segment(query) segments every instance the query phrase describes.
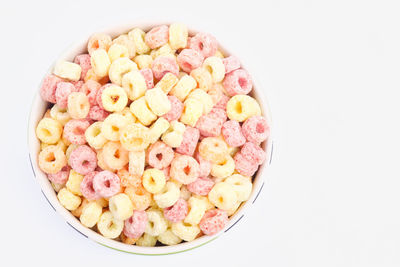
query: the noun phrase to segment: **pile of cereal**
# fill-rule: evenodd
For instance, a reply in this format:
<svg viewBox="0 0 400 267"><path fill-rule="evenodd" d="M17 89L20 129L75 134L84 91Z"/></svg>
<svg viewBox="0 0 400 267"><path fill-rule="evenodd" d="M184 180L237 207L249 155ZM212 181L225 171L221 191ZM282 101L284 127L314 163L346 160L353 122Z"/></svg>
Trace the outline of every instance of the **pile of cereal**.
<svg viewBox="0 0 400 267"><path fill-rule="evenodd" d="M211 34L199 33L189 37L186 25L177 23L152 28L146 33L138 27L115 38L103 33L93 35L88 42L86 54L77 55L73 62L61 61L56 64L53 73L44 78L40 93L44 100L54 104L45 114L37 126L36 133L41 142L41 150L38 156L40 169L46 173L54 188L61 204L80 220L83 225L96 231L105 237L140 246L155 246L157 242L166 245L173 245L185 241L191 241L202 235L214 235L225 227L230 217L250 195L252 190L252 177L266 158L265 152L259 145L268 138L269 128L266 119L262 117L259 103L248 94L252 89L252 81L246 70L241 69L239 60L233 56L225 57L218 49L218 42Z"/></svg>

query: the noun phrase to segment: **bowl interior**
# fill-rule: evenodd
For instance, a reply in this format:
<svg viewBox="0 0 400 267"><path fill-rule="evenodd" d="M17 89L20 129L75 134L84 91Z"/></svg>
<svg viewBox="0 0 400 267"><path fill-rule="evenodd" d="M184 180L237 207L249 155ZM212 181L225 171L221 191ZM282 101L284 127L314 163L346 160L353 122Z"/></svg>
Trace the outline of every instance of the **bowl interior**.
<svg viewBox="0 0 400 267"><path fill-rule="evenodd" d="M272 139L270 135L270 138L262 144L262 148L267 152L267 159L260 167L253 180L253 190L249 200L242 204L236 213L230 217L230 221L223 231L214 236L203 236L190 242L186 242L172 246L148 247L142 247L129 245L113 240L105 238L94 231L85 227L67 210L59 203L55 192L46 176L38 167L37 156L40 150L40 144L35 134L36 126L43 116L49 104L42 100L38 92L37 92L34 98L29 119L28 132L28 143L31 163L33 172L39 184L44 195L54 210L61 214L68 224L84 236L107 247L126 252L138 254L155 255L176 253L186 251L203 245L215 239L220 235L227 231L243 217L243 212L254 202L263 186L263 174L270 162L272 154ZM127 32L133 28L138 27L146 31L157 25L170 24L169 22L161 22L157 23L138 23L112 27L107 29L97 31L109 34L114 37ZM266 118L270 126L272 125L271 114L265 97L262 92L262 89L256 79L252 75L253 83L253 89L250 95L259 101L263 114ZM65 60L72 61L76 55L86 52L86 44L89 36L87 36L71 46L56 59L59 60ZM219 47L224 55L233 55L220 42ZM247 68L246 64L241 57L236 55L242 63L242 68L247 69L251 75L251 69ZM188 26L190 35L196 34L198 31ZM46 74L50 74L55 64L55 62L49 69Z"/></svg>

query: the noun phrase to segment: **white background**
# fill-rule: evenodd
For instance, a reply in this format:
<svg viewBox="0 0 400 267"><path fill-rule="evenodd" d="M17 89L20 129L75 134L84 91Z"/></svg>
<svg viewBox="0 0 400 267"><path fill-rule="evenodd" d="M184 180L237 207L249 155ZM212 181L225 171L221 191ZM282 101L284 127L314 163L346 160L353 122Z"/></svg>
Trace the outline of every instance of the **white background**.
<svg viewBox="0 0 400 267"><path fill-rule="evenodd" d="M0 245L1 263L52 266L242 266L250 264L254 266L400 266L400 167L399 163L400 139L399 117L400 113L400 7L397 1L314 1L310 0L290 1L123 1L36 1L3 1L0 10L0 62L1 70L0 97L1 119L0 136L1 191ZM275 150L272 168L266 175L266 186L253 207L239 223L226 234L210 244L186 253L169 256L153 257L130 255L105 248L85 239L71 228L49 207L32 175L28 161L26 139L27 118L32 98L43 75L58 54L76 39L99 28L139 19L156 19L179 21L198 26L213 34L222 42L252 65L253 75L260 81L271 105L274 120Z"/></svg>

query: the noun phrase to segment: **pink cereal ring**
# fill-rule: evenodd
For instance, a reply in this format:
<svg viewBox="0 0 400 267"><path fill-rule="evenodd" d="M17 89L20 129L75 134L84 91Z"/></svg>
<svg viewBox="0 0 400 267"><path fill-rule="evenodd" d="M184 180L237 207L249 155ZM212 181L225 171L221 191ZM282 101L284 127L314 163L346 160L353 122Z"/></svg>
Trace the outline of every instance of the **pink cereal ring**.
<svg viewBox="0 0 400 267"><path fill-rule="evenodd" d="M169 221L175 223L183 220L186 216L188 212L188 205L186 201L183 199L181 198L172 206L164 209L164 217Z"/></svg>
<svg viewBox="0 0 400 267"><path fill-rule="evenodd" d="M269 135L270 130L267 122L265 118L261 116L253 116L248 119L243 123L242 128L243 135L245 136L248 141L257 144L259 144L267 139Z"/></svg>
<svg viewBox="0 0 400 267"><path fill-rule="evenodd" d="M169 166L171 163L174 157L174 153L173 149L164 143L160 141L157 141L157 142L151 145L148 150L147 157L147 161L149 165L160 170L165 168Z"/></svg>
<svg viewBox="0 0 400 267"><path fill-rule="evenodd" d="M190 48L195 50L202 54L204 58L211 57L209 56L214 56L218 48L218 43L215 37L210 34L206 33L198 33L193 37L191 38L190 43Z"/></svg>
<svg viewBox="0 0 400 267"><path fill-rule="evenodd" d="M225 73L229 73L240 68L241 65L239 59L234 56L230 56L226 58L223 58L222 60L225 67Z"/></svg>
<svg viewBox="0 0 400 267"><path fill-rule="evenodd" d="M57 85L56 89L56 93L55 93L57 105L61 108L66 109L67 107L68 97L70 93L75 92L77 91L75 87L72 83L68 82L59 82Z"/></svg>
<svg viewBox="0 0 400 267"><path fill-rule="evenodd" d="M48 174L48 179L52 182L56 184L65 184L67 181L69 176L70 170L71 169L70 166L66 165L58 172L54 174Z"/></svg>
<svg viewBox="0 0 400 267"><path fill-rule="evenodd" d="M196 128L199 129L201 135L205 137L215 137L220 135L221 133L221 129L224 122L226 121L227 117L226 111L223 109L217 108L213 108L209 113L200 117L196 124Z"/></svg>
<svg viewBox="0 0 400 267"><path fill-rule="evenodd" d="M82 81L85 77L89 69L91 69L91 59L89 54L82 54L75 57L74 62L75 63L80 65L82 70L81 73L81 79Z"/></svg>
<svg viewBox="0 0 400 267"><path fill-rule="evenodd" d="M183 104L177 97L173 96L168 96L169 101L171 104L171 108L169 112L162 116L170 122L176 120L178 120L181 116L184 106Z"/></svg>
<svg viewBox="0 0 400 267"><path fill-rule="evenodd" d="M139 238L144 232L148 221L147 214L145 211L134 211L132 216L126 220L125 219L123 232L127 237L132 238Z"/></svg>
<svg viewBox="0 0 400 267"><path fill-rule="evenodd" d="M202 64L204 59L203 55L199 52L193 49L184 49L178 54L177 59L178 64L182 70L188 73L189 73L194 69L199 68Z"/></svg>
<svg viewBox="0 0 400 267"><path fill-rule="evenodd" d="M100 198L100 195L94 190L93 186L93 182L94 176L99 172L95 171L92 171L84 176L84 178L82 181L80 185L80 189L82 194L86 199L90 200L94 200Z"/></svg>
<svg viewBox="0 0 400 267"><path fill-rule="evenodd" d="M79 120L75 119L72 119L67 122L64 127L64 135L67 140L73 144L82 145L86 143L85 133L86 129L90 126L90 124L87 120L83 119Z"/></svg>
<svg viewBox="0 0 400 267"><path fill-rule="evenodd" d="M208 161L204 159L200 156L199 152L196 152L195 155L195 159L198 161L199 165L200 172L199 173L199 177L206 177L210 174L212 166L211 162Z"/></svg>
<svg viewBox="0 0 400 267"><path fill-rule="evenodd" d="M235 154L234 159L235 165L235 169L241 174L245 176L253 176L254 174L257 170L259 165L255 162L250 160L246 157L240 152L239 152Z"/></svg>
<svg viewBox="0 0 400 267"><path fill-rule="evenodd" d="M183 135L183 139L181 144L180 146L176 148L176 152L186 155L191 156L193 156L195 150L200 136L200 133L198 129L188 126L187 126Z"/></svg>
<svg viewBox="0 0 400 267"><path fill-rule="evenodd" d="M200 177L193 182L187 185L187 188L189 191L198 195L205 196L209 193L214 185L214 181L207 177L200 178Z"/></svg>
<svg viewBox="0 0 400 267"><path fill-rule="evenodd" d="M240 153L246 158L251 161L253 161L259 165L260 165L265 161L266 157L266 153L259 145L255 145L255 144L251 142L246 142L242 147Z"/></svg>
<svg viewBox="0 0 400 267"><path fill-rule="evenodd" d="M63 81L62 79L54 75L50 74L44 78L40 89L40 94L43 100L48 101L46 102L56 103L56 88L58 83Z"/></svg>
<svg viewBox="0 0 400 267"><path fill-rule="evenodd" d="M89 81L85 82L79 91L82 92L88 96L88 98L90 105L97 105L97 101L96 96L97 98L97 93L101 86L101 84L93 80L87 80Z"/></svg>
<svg viewBox="0 0 400 267"><path fill-rule="evenodd" d="M173 160L171 163L170 176L174 179L183 184L188 184L195 181L199 176L200 171L199 164L194 158L186 155L177 155Z"/></svg>
<svg viewBox="0 0 400 267"><path fill-rule="evenodd" d="M152 49L155 49L167 43L169 38L169 30L168 26L164 25L156 27L155 27L150 30L150 31L146 33L145 37L145 41L148 46Z"/></svg>
<svg viewBox="0 0 400 267"><path fill-rule="evenodd" d="M231 147L238 147L243 145L246 141L246 139L243 134L242 131L240 124L237 121L231 120L224 122L222 129L222 134L226 143Z"/></svg>
<svg viewBox="0 0 400 267"><path fill-rule="evenodd" d="M152 63L152 70L154 77L158 80L162 79L162 78L166 73L170 72L176 76L178 76L179 72L179 67L175 59L165 56L158 56Z"/></svg>
<svg viewBox="0 0 400 267"><path fill-rule="evenodd" d="M80 145L82 146L79 146L71 152L69 159L69 164L72 168L75 171L83 175L85 175L95 170L95 169L97 165L97 158L96 154L89 146L85 145Z"/></svg>
<svg viewBox="0 0 400 267"><path fill-rule="evenodd" d="M101 97L103 92L105 88L108 88L106 87L113 85L110 83L108 83L104 85L97 90L96 97L96 101L98 106L104 109L102 102L102 98Z"/></svg>
<svg viewBox="0 0 400 267"><path fill-rule="evenodd" d="M237 70L231 72L226 75L224 81L223 80L223 85L228 95L232 96L240 94L244 95L249 93L252 89L252 81L250 76L246 70L241 69L237 69Z"/></svg>
<svg viewBox="0 0 400 267"><path fill-rule="evenodd" d="M93 181L93 187L96 193L98 193L101 197L105 198L109 198L116 194L120 191L121 187L119 177L114 173L106 170L98 173L94 176Z"/></svg>
<svg viewBox="0 0 400 267"><path fill-rule="evenodd" d="M205 213L199 224L199 226L202 232L206 235L213 235L224 229L228 222L228 215L226 211L218 209L213 209L215 210L210 210Z"/></svg>
<svg viewBox="0 0 400 267"><path fill-rule="evenodd" d="M152 70L149 68L145 68L141 70L140 71L140 72L143 76L145 79L147 87L147 89L150 89L154 87L154 79Z"/></svg>
<svg viewBox="0 0 400 267"><path fill-rule="evenodd" d="M102 108L98 106L91 106L88 114L87 118L96 121L104 121L105 119L109 114L109 112L108 112Z"/></svg>
<svg viewBox="0 0 400 267"><path fill-rule="evenodd" d="M230 97L224 94L222 94L219 100L214 106L214 108L219 108L227 110L226 109L227 104L230 99Z"/></svg>

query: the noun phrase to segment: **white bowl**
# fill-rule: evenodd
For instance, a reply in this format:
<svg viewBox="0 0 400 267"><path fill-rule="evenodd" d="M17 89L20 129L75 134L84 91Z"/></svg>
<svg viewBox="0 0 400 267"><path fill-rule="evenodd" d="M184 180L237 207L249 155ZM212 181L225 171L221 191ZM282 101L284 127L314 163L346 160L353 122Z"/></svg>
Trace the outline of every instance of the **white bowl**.
<svg viewBox="0 0 400 267"><path fill-rule="evenodd" d="M113 240L106 238L94 231L82 225L79 220L75 217L59 203L56 194L51 185L45 173L41 171L38 165L38 154L40 149L40 145L39 141L36 137L35 130L38 123L42 118L45 111L49 104L42 100L39 94L39 86L32 104L28 128L28 142L31 164L33 173L40 185L43 194L52 208L64 218L66 222L83 236L109 248L129 253L147 255L159 255L172 254L187 251L199 247L208 243L229 231L229 229L242 219L244 213L256 200L264 185L264 173L271 161L273 148L271 135L267 141L262 144L263 149L267 152L267 158L263 165L261 165L253 180L253 189L249 200L242 204L236 213L231 217L227 226L217 234L213 236L203 236L192 241L171 246L149 247L144 247L129 245ZM132 28L138 27L146 31L157 25L171 23L156 23L139 23L112 27L97 31L106 33L115 36L128 32ZM252 76L254 87L250 95L251 95L259 101L263 114L266 118L270 126L272 122L269 107L265 96L263 96L262 90L254 76ZM89 35L86 38L70 46L57 60L66 60L73 61L75 56L86 51L86 46ZM227 56L232 54L220 43L220 50ZM251 70L245 66L244 57L238 56L242 64L242 68L247 69L251 75ZM189 26L189 33L194 34L199 32ZM48 71L50 74L54 66L54 63Z"/></svg>

